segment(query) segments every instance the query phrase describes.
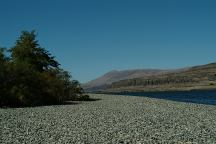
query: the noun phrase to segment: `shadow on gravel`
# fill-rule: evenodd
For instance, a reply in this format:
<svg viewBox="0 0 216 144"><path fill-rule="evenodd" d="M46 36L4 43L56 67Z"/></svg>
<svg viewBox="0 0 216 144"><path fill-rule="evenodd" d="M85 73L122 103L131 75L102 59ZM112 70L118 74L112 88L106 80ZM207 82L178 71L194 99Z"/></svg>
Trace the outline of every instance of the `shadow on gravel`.
<svg viewBox="0 0 216 144"><path fill-rule="evenodd" d="M180 102L194 103L198 104L215 105L216 107L216 90L195 90L191 91L174 91L156 92L140 92L130 93L126 92L122 93L117 93L120 95L136 96L140 96L152 98L162 99L175 101Z"/></svg>
<svg viewBox="0 0 216 144"><path fill-rule="evenodd" d="M89 98L90 99L84 101L98 101L102 99L99 99Z"/></svg>
<svg viewBox="0 0 216 144"><path fill-rule="evenodd" d="M30 106L19 106L15 105L5 106L0 107L0 109L4 109L17 108L34 108L38 107L51 106L56 106L71 105L75 105L80 104L80 102L70 101L66 101L66 102L51 104L45 104Z"/></svg>
<svg viewBox="0 0 216 144"><path fill-rule="evenodd" d="M101 99L88 98L90 99L83 101L66 101L61 103L51 104L36 105L32 106L15 106L17 105L4 106L0 107L0 109L4 109L15 108L34 108L38 107L51 106L60 106L69 105L73 105L82 104L82 102L89 102L101 100Z"/></svg>

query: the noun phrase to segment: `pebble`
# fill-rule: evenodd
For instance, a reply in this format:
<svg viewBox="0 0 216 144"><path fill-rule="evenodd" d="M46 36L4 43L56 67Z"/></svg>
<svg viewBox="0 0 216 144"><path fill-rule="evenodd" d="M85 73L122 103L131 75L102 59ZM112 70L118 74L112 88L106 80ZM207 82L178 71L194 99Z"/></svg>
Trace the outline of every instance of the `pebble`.
<svg viewBox="0 0 216 144"><path fill-rule="evenodd" d="M46 106L26 108L0 108L0 144L39 143L44 144L48 143L59 144L65 143L94 144L100 143L111 144L143 144L147 143L152 144L156 143L161 144L187 143L194 144L212 144L216 143L216 106L178 102L159 99L154 99L143 97L117 96L113 95L91 94L91 98L96 98L101 100L86 102L79 102L78 104L51 106Z"/></svg>

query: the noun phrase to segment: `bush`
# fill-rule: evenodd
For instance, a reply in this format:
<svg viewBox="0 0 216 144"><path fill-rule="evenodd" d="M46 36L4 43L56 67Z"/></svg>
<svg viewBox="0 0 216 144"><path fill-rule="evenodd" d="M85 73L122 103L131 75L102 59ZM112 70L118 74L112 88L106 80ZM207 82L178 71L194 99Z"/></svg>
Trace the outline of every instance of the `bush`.
<svg viewBox="0 0 216 144"><path fill-rule="evenodd" d="M90 100L90 99L89 95L85 95L87 94L83 95L79 95L81 96L77 98L79 99L77 100L82 101L86 101Z"/></svg>
<svg viewBox="0 0 216 144"><path fill-rule="evenodd" d="M59 67L59 64L51 54L43 48L41 48L37 42L35 32L28 32L24 31L16 42L15 46L8 51L12 54L10 58L6 58L4 53L4 49L0 49L0 106L31 106L52 104L61 103L68 100L74 100L79 99L86 100L89 98L85 95L83 95L83 90L81 87L79 82L71 79L71 75Z"/></svg>
<svg viewBox="0 0 216 144"><path fill-rule="evenodd" d="M211 83L208 85L213 86L215 85L215 83Z"/></svg>

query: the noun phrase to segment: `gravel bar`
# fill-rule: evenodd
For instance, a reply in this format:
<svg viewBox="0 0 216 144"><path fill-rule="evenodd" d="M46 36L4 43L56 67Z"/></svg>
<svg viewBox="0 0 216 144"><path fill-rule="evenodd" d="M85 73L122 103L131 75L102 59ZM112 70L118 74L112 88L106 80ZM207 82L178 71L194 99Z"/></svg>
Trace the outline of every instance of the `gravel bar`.
<svg viewBox="0 0 216 144"><path fill-rule="evenodd" d="M142 97L124 96L120 96L97 94L92 94L91 97L94 98L101 99L96 101L82 102L75 104L66 105L46 106L26 108L0 108L0 143L7 144L16 143L14 144L24 143L29 144L33 143L38 144L48 144L52 143L67 144L73 143L82 144L128 144L152 144L159 143L157 144L177 143L181 144L185 143L192 144L205 144L207 143L212 144L216 143L216 106L178 102Z"/></svg>

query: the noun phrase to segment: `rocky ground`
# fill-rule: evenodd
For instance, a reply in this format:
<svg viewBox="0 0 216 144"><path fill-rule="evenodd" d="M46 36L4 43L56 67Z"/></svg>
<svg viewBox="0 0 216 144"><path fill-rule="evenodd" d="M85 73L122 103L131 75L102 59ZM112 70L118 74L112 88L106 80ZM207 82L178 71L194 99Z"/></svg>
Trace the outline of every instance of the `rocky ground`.
<svg viewBox="0 0 216 144"><path fill-rule="evenodd" d="M108 143L112 144L121 143L137 144L146 143L148 144L153 143L177 143L181 144L186 143L198 143L202 144L207 143L211 144L216 143L216 106L196 104L176 102L142 97L123 96L101 95L91 95L92 98L98 98L102 100L87 102L80 102L76 104L51 106L47 106L27 108L14 108L0 109L0 143L28 143L26 144L35 143L80 143L87 144Z"/></svg>

